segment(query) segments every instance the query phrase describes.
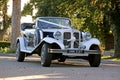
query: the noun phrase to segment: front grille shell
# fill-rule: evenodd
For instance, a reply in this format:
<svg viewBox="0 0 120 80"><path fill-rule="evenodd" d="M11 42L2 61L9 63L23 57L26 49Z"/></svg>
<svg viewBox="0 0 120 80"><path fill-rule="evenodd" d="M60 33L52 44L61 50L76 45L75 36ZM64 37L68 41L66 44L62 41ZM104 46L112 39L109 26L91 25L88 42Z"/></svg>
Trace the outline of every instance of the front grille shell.
<svg viewBox="0 0 120 80"><path fill-rule="evenodd" d="M63 44L64 44L66 48L79 48L79 45L80 41L79 43L80 39L80 33L78 32L64 32L63 35ZM73 37L75 37L75 41L73 43L72 38ZM72 46L72 44L73 44L73 45Z"/></svg>

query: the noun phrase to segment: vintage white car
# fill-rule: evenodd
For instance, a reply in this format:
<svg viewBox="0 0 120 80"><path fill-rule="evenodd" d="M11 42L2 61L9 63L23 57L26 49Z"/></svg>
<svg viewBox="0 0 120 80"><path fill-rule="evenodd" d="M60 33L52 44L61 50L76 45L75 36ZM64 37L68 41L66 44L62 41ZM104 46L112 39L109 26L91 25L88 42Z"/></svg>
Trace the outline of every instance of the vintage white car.
<svg viewBox="0 0 120 80"><path fill-rule="evenodd" d="M99 40L95 38L91 38L91 34L88 32L84 32L74 29L74 28L71 23L71 21L69 18L59 17L37 17L35 23L22 23L21 26L21 36L17 38L17 45L16 54L16 58L18 62L23 62L26 56L28 56L34 54L38 54L41 58L41 65L45 67L49 67L51 64L52 60L58 60L59 62L63 62L68 58L72 58L74 59L79 58L83 59L88 60L89 63L91 67L97 67L100 65L101 59L101 53L99 45L100 45L100 41Z"/></svg>

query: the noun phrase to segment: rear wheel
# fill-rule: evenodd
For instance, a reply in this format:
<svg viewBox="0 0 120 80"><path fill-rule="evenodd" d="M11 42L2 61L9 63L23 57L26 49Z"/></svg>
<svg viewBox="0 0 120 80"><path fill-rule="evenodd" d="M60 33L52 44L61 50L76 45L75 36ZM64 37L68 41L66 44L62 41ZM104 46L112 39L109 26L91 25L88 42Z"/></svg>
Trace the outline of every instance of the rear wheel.
<svg viewBox="0 0 120 80"><path fill-rule="evenodd" d="M41 51L41 65L45 67L49 67L51 63L52 59L52 54L48 53L48 49L50 48L50 45L46 43L44 44L43 45Z"/></svg>
<svg viewBox="0 0 120 80"><path fill-rule="evenodd" d="M89 54L88 59L89 63L91 67L99 67L101 60L101 54L100 53L98 54ZM99 53L100 51L100 50L98 46L94 46L96 47L92 47L92 50L98 50Z"/></svg>
<svg viewBox="0 0 120 80"><path fill-rule="evenodd" d="M18 41L17 45L16 54L16 60L19 62L23 62L25 58L25 53L21 52L20 49L20 43Z"/></svg>

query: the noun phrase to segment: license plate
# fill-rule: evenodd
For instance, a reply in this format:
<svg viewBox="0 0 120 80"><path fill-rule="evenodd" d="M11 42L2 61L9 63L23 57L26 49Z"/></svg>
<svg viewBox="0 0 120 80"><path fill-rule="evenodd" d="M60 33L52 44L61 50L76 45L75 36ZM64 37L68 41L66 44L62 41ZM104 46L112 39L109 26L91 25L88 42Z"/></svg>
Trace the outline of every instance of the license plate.
<svg viewBox="0 0 120 80"><path fill-rule="evenodd" d="M84 51L82 50L67 50L67 53L84 53Z"/></svg>

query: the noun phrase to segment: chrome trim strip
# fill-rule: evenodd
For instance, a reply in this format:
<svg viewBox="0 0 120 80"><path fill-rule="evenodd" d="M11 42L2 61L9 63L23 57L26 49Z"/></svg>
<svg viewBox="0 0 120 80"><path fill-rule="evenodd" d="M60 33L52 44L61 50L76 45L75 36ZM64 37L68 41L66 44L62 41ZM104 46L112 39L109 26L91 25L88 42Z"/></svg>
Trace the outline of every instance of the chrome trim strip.
<svg viewBox="0 0 120 80"><path fill-rule="evenodd" d="M85 50L73 49L63 49L65 50L61 49L48 49L48 52L51 53L63 53L63 56L65 54L69 54L67 55L72 54L74 55L79 54L77 55L82 54L100 54L100 51L96 50Z"/></svg>

